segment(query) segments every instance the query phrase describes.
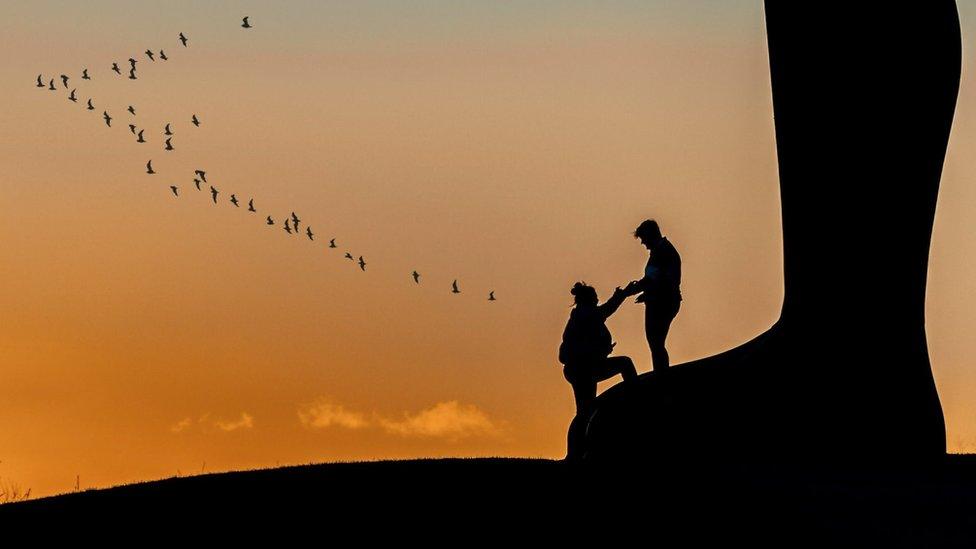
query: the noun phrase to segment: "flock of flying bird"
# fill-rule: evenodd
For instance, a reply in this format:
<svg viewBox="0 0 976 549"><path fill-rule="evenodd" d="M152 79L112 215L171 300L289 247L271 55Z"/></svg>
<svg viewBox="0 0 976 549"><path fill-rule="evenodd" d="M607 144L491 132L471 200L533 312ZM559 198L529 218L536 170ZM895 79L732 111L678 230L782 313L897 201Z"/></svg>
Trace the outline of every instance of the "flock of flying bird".
<svg viewBox="0 0 976 549"><path fill-rule="evenodd" d="M300 234L301 219L292 211L290 217L285 217L283 227L288 234ZM164 151L173 151L172 139L173 133L170 122L164 127L165 144ZM193 181L196 189L202 191L201 183L207 183L205 170L195 169ZM162 61L170 60L164 50L160 49L158 55L148 48L144 53L150 62L155 62L157 57ZM57 91L54 77L45 86L43 75L39 74L36 80L36 87ZM146 143L144 136L145 129L138 128L135 124L128 124L131 133L137 136L136 143ZM356 262L362 271L366 271L366 262L361 254L357 259L349 252L345 252L345 259ZM129 58L129 80L137 80L137 59ZM213 203L217 204L220 191L213 186L208 184ZM61 73L60 80L65 91L69 88L70 76ZM112 127L113 117L103 109L103 120L108 127ZM315 236L310 226L305 225L305 237L314 242ZM180 31L178 38L183 48L188 47L189 39ZM151 158L146 165L146 175L156 175ZM70 101L78 103L77 88L72 88L68 97ZM192 126L199 128L201 123L195 112L190 119ZM456 278L451 284L451 293L457 294L461 293ZM248 198L248 212L257 213L253 198ZM180 197L180 186L170 185L170 190L175 197ZM113 62L110 70L120 76L122 72L117 62ZM249 21L249 17L243 17L241 27L247 29L253 28ZM240 200L232 193L229 202L236 207L240 207ZM415 284L420 284L420 274L415 270L410 274ZM91 80L87 68L82 68L81 80ZM87 98L86 110L95 110L92 98ZM273 226L277 223L270 214L266 218L266 225ZM136 108L130 104L126 109L132 117L136 116ZM337 247L335 238L330 238L328 248L333 249ZM488 301L495 301L494 291L489 291Z"/></svg>

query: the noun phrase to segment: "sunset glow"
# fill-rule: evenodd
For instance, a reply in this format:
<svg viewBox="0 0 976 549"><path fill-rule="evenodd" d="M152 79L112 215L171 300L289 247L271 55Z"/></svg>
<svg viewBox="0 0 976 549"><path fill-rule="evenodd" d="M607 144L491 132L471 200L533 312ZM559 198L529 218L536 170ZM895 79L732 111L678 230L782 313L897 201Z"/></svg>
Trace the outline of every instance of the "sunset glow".
<svg viewBox="0 0 976 549"><path fill-rule="evenodd" d="M312 462L430 456L562 457L575 404L555 356L577 279L595 285L602 299L642 273L647 252L630 234L641 220L654 216L683 256L683 302L668 339L672 365L720 352L764 331L778 316L783 293L779 193L762 1L598 2L536 0L516 3L370 0L355 2L145 2L95 1L84 3L10 1L0 6L0 44L4 48L0 217L0 374L5 404L0 415L0 476L44 495L84 488L194 473ZM973 238L976 111L970 68L976 4L959 3L965 45L963 82L940 194L929 267L927 321L930 355L946 418L950 452L976 452L976 373L970 364L976 351L976 242ZM632 356L640 373L650 370L641 308L629 300L609 323L620 354ZM36 74L72 77L55 92L34 87ZM109 71L132 56L140 56L136 82ZM288 236L280 225L293 210L302 218L302 234ZM174 151L163 150L165 124L172 123ZM193 170L206 169L208 185L196 191ZM165 50L169 61L145 59L144 49ZM137 143L127 124L146 129L146 144ZM218 205L210 201L209 184L220 190ZM365 273L343 253L366 261ZM254 28L239 28L245 14ZM66 98L77 87L79 104Z"/></svg>

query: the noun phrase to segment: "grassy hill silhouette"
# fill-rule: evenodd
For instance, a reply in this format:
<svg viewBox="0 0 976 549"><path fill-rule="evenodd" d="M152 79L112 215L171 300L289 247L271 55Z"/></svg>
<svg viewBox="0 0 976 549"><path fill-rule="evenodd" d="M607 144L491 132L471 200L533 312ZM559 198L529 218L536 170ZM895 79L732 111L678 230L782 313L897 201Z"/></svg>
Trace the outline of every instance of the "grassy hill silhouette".
<svg viewBox="0 0 976 549"><path fill-rule="evenodd" d="M613 472L574 469L557 460L507 458L439 459L319 464L173 478L55 496L0 506L0 523L17 524L24 520L42 520L46 523L121 524L155 527L198 521L217 527L259 524L344 533L368 531L371 535L422 535L459 528L488 535L513 529L529 529L559 540L589 533L639 535L649 540L678 537L688 542L701 539L764 538L799 541L818 539L860 540L890 546L959 543L976 538L976 455L953 455L939 468L874 471L802 470L768 466L706 466L699 462L686 468L622 470Z"/></svg>

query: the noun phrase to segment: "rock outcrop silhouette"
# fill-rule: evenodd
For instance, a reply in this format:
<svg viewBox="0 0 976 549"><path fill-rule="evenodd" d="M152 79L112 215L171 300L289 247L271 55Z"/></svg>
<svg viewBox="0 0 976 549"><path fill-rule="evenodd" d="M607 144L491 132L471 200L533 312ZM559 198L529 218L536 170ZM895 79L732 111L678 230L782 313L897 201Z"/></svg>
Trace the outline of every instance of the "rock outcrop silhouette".
<svg viewBox="0 0 976 549"><path fill-rule="evenodd" d="M780 318L768 331L741 346L715 356L640 376L636 383L616 386L599 397L586 434L586 459L595 464L700 459L786 460L825 463L940 460L945 456L945 424L928 357L925 330L925 291L928 255L938 190L959 88L961 71L961 34L954 0L830 3L766 0L765 6L782 205L785 295Z"/></svg>

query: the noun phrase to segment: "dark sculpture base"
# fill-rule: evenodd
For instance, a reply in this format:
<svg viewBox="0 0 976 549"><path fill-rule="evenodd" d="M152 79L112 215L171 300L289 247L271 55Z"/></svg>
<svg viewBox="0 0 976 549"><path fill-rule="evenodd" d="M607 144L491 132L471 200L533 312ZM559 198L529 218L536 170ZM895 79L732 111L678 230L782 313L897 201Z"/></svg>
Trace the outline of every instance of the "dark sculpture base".
<svg viewBox="0 0 976 549"><path fill-rule="evenodd" d="M586 460L603 464L696 459L850 462L894 462L939 460L945 455L945 424L928 357L925 335L925 289L928 254L939 184L959 88L961 65L961 41L958 14L953 0L833 3L765 0L783 219L785 299L781 318L769 331L741 346L720 355L640 376L638 382L616 386L600 396L586 434Z"/></svg>

